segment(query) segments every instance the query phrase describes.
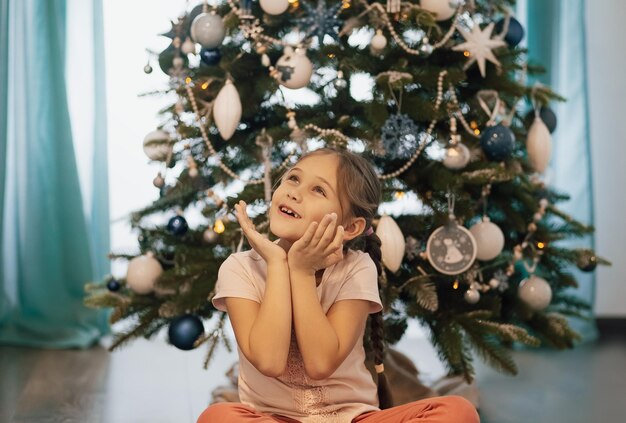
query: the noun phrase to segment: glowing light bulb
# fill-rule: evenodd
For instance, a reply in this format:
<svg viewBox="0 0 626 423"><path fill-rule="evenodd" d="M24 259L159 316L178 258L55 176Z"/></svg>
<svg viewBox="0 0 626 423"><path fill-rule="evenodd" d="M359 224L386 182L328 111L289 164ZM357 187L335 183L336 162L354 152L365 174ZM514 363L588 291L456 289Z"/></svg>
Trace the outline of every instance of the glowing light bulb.
<svg viewBox="0 0 626 423"><path fill-rule="evenodd" d="M213 228L214 232L218 233L219 234L223 233L225 230L225 226L222 220L221 219L217 219L215 223Z"/></svg>

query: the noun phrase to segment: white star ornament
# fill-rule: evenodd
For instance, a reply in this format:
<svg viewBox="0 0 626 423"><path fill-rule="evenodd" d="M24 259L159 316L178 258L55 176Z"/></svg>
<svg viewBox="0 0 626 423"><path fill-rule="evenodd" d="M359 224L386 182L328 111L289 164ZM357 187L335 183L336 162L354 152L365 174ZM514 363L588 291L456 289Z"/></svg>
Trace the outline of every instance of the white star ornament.
<svg viewBox="0 0 626 423"><path fill-rule="evenodd" d="M486 71L486 59L499 67L500 63L493 53L492 49L505 46L506 44L502 39L492 39L491 35L494 28L494 23L490 23L482 31L476 23L469 32L460 27L456 27L467 42L457 45L452 48L455 51L469 51L469 59L464 68L466 69L477 61L480 72L484 79Z"/></svg>

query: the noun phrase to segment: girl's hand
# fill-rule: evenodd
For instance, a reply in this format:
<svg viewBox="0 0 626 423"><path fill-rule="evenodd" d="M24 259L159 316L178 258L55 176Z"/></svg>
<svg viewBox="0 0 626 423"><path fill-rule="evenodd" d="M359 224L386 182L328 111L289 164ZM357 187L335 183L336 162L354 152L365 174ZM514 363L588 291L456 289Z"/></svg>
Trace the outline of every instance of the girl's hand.
<svg viewBox="0 0 626 423"><path fill-rule="evenodd" d="M285 261L287 258L287 254L283 248L269 240L257 231L253 223L247 214L245 201L241 201L235 205L236 216L242 230L252 248L268 263L278 261Z"/></svg>
<svg viewBox="0 0 626 423"><path fill-rule="evenodd" d="M288 254L288 262L290 271L295 271L304 272L308 274L314 274L318 270L324 269L338 262L343 259L343 240L344 230L342 226L336 227L337 214L333 213L324 217L319 224L316 222L312 222L303 236L290 247Z"/></svg>

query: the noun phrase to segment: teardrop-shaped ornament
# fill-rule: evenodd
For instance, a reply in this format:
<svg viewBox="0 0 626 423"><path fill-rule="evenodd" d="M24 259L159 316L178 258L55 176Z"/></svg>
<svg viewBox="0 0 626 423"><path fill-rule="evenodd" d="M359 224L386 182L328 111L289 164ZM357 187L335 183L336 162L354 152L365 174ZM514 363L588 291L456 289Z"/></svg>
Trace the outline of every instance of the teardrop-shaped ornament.
<svg viewBox="0 0 626 423"><path fill-rule="evenodd" d="M528 157L531 165L536 172L543 173L546 169L550 161L552 149L552 139L549 130L543 121L539 116L536 116L529 130L527 137L527 147Z"/></svg>
<svg viewBox="0 0 626 423"><path fill-rule="evenodd" d="M215 124L220 134L224 140L230 139L233 135L240 121L242 114L242 104L237 89L229 78L216 97L213 109L213 116Z"/></svg>

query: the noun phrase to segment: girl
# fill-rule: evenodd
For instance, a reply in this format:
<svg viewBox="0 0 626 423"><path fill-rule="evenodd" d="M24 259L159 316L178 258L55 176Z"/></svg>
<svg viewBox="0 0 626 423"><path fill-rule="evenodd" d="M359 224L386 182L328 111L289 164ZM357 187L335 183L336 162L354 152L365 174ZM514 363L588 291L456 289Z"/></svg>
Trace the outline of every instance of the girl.
<svg viewBox="0 0 626 423"><path fill-rule="evenodd" d="M253 250L232 254L221 266L212 303L217 309L227 311L237 340L240 364L239 383L240 403L219 403L208 407L198 419L198 423L221 422L363 422L440 422L471 423L480 421L472 404L460 397L431 398L388 409L383 382L378 389L364 363L365 357L363 338L368 315L373 314L371 330L377 373L382 373L382 307L378 291L378 276L382 271L380 260L380 240L370 227L380 201L380 184L374 171L365 159L349 152L325 148L306 154L285 174L273 195L269 213L270 229L279 239L274 243L258 233L247 215L244 201L235 206L238 221ZM365 236L365 252L345 248L344 243Z"/></svg>

